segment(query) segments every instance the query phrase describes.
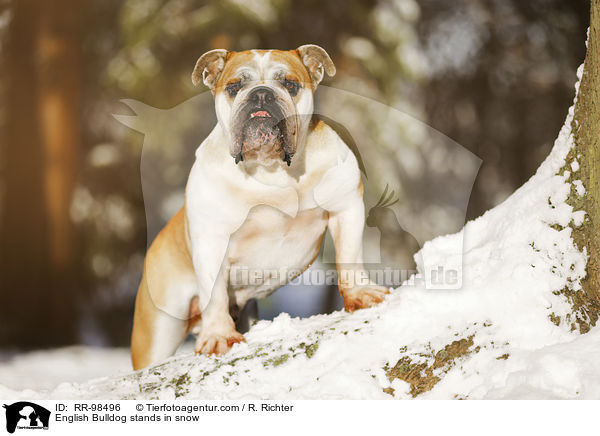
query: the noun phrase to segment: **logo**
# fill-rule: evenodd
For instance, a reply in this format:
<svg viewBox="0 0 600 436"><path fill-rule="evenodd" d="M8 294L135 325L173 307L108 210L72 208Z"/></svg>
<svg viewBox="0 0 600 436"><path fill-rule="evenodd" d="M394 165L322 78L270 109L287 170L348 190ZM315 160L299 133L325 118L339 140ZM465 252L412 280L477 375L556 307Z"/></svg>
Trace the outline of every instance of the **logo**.
<svg viewBox="0 0 600 436"><path fill-rule="evenodd" d="M47 430L49 425L50 416L51 412L43 407L31 402L22 401L8 405L4 404L3 406L6 410L6 428L9 433L14 433L16 429L42 429Z"/></svg>

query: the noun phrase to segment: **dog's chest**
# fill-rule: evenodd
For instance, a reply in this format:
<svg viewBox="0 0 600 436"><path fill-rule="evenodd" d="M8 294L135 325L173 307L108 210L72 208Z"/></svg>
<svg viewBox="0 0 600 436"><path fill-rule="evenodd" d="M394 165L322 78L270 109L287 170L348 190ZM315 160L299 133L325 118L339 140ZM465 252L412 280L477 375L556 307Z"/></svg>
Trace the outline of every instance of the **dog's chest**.
<svg viewBox="0 0 600 436"><path fill-rule="evenodd" d="M261 298L284 284L307 267L319 252L321 241L327 225L327 212L319 208L301 211L293 218L270 206L258 206L252 209L244 223L230 238L227 257L230 268L230 289L235 292L239 304L250 298Z"/></svg>

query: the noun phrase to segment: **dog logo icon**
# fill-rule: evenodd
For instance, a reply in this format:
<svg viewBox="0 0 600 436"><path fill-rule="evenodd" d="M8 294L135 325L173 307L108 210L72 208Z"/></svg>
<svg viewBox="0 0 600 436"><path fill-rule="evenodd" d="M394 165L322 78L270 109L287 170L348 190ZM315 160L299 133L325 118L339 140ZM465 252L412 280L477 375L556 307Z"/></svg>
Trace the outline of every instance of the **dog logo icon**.
<svg viewBox="0 0 600 436"><path fill-rule="evenodd" d="M14 433L16 429L48 429L51 412L45 408L32 402L21 401L8 405L4 404L6 419L6 428L9 433Z"/></svg>

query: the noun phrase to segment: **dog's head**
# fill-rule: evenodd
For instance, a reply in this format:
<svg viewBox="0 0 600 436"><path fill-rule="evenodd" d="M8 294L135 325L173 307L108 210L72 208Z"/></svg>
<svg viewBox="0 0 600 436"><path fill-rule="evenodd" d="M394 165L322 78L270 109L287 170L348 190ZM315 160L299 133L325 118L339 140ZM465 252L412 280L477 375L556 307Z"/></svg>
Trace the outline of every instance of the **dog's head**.
<svg viewBox="0 0 600 436"><path fill-rule="evenodd" d="M219 49L207 52L198 59L192 75L192 81L196 85L202 82L211 89L214 96L218 121L229 136L230 152L236 162L254 160L263 165L284 164L290 165L299 143L304 138L313 109L313 94L325 73L332 77L335 73L335 66L325 50L315 45L304 45L294 50L285 51L275 50L255 50L235 52Z"/></svg>

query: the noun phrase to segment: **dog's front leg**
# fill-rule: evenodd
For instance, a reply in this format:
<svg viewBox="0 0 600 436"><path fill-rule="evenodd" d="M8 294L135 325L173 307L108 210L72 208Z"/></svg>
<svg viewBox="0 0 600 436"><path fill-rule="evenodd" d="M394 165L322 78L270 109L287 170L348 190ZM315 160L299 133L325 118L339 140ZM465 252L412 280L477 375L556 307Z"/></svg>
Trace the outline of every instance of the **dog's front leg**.
<svg viewBox="0 0 600 436"><path fill-rule="evenodd" d="M245 341L243 335L236 330L234 322L229 312L229 300L227 290L227 274L223 266L219 272L216 280L212 289L210 300L201 314L200 329L196 340L195 349L196 354L215 354L220 355L225 353L236 343Z"/></svg>
<svg viewBox="0 0 600 436"><path fill-rule="evenodd" d="M355 192L344 203L344 207L330 213L328 224L334 243L336 254L336 263L338 274L338 284L340 292L344 299L344 306L346 310L351 312L358 309L370 307L382 301L385 295L389 293L388 289L371 282L363 265L362 250L362 238L365 218L362 197L359 192Z"/></svg>
<svg viewBox="0 0 600 436"><path fill-rule="evenodd" d="M202 165L202 161L195 161L186 190L186 215L192 261L198 287L198 303L201 318L192 331L198 334L195 349L195 353L210 354L224 354L235 343L244 341L243 335L236 331L235 324L229 312L227 252L231 235L242 225L248 214L249 206L236 197L222 178L222 174L211 166L207 167Z"/></svg>
<svg viewBox="0 0 600 436"><path fill-rule="evenodd" d="M224 228L222 222L194 217L195 221L190 220L189 225L191 244L192 260L198 283L199 306L202 318L193 331L198 331L195 349L196 354L224 354L235 343L244 341L243 337L235 328L235 324L229 313L229 305L226 254L231 232Z"/></svg>

